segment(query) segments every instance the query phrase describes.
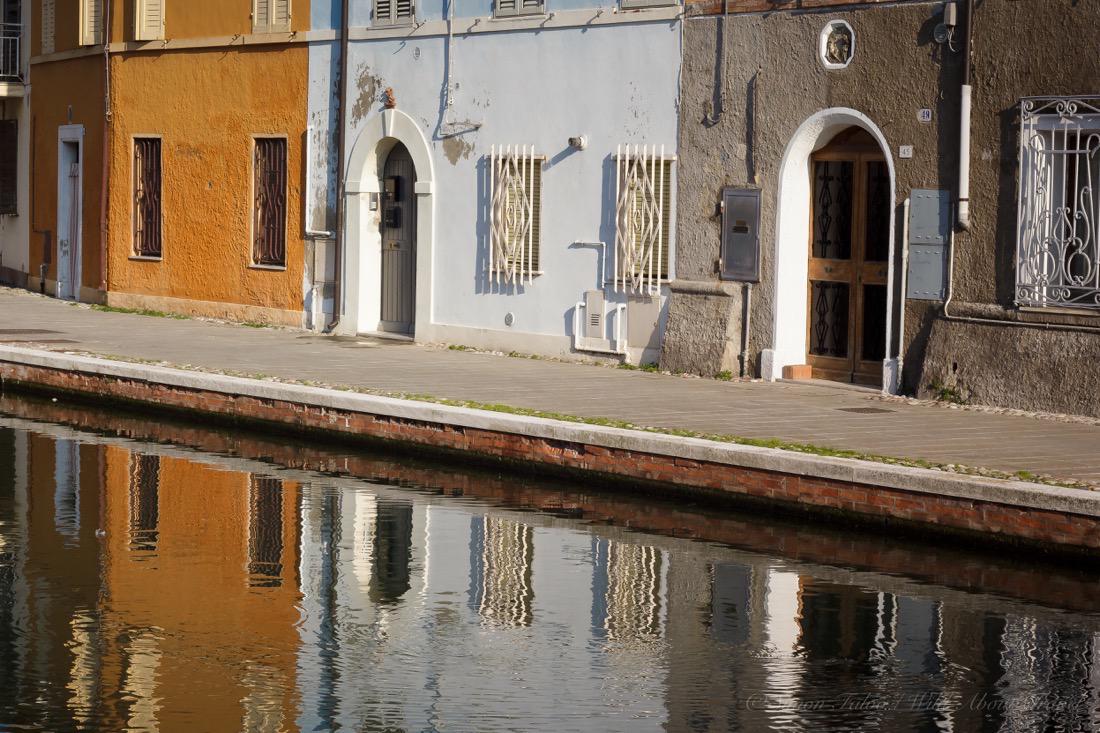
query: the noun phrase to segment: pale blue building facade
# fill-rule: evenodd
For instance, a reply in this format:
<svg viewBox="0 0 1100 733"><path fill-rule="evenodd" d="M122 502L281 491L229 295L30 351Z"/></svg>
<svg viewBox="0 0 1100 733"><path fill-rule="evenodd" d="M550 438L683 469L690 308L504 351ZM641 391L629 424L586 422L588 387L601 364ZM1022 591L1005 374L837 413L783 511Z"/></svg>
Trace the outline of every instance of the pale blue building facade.
<svg viewBox="0 0 1100 733"><path fill-rule="evenodd" d="M337 333L392 333L417 340L556 356L604 355L639 362L657 361L667 302L667 283L675 273L675 197L682 5L586 0L460 0L451 5L445 0L351 0L347 83L346 154L344 181L337 182L340 73L340 3L314 3L310 69L308 225L321 242L342 223L345 234L340 253L318 244L314 282L315 324L331 320L333 294L341 305ZM335 291L320 281L341 278Z"/></svg>

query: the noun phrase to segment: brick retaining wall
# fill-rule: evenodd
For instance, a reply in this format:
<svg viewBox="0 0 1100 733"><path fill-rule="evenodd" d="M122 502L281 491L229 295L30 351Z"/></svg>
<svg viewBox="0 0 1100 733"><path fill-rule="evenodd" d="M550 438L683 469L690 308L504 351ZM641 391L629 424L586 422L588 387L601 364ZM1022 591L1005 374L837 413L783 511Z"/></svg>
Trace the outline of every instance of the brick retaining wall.
<svg viewBox="0 0 1100 733"><path fill-rule="evenodd" d="M481 460L502 462L543 473L597 476L642 483L667 496L685 491L702 492L891 526L918 527L985 540L1033 545L1056 551L1093 554L1100 545L1100 516L1034 508L761 469L557 439L280 400L185 387L88 371L67 370L5 361L0 363L0 378L6 387L26 387L189 412L298 432L327 433L360 440L392 442L453 453Z"/></svg>

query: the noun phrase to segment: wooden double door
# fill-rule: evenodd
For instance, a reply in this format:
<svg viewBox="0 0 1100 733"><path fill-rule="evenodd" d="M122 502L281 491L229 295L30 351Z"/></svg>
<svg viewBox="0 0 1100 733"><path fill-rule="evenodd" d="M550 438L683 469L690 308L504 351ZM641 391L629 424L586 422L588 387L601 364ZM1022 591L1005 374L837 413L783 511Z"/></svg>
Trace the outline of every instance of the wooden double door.
<svg viewBox="0 0 1100 733"><path fill-rule="evenodd" d="M887 303L887 272L890 243L891 189L889 170L878 144L863 130L843 134L811 158L812 195L808 279L808 360L815 378L866 384L881 384L886 347Z"/></svg>

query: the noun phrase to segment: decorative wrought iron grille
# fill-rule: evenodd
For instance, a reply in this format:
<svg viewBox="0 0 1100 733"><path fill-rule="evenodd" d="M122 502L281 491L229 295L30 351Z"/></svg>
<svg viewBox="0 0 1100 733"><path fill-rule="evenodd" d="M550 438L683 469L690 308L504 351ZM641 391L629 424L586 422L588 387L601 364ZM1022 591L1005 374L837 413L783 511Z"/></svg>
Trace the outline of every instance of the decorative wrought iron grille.
<svg viewBox="0 0 1100 733"><path fill-rule="evenodd" d="M668 273L671 196L671 168L673 160L665 157L663 146L619 146L616 158L616 264L615 289L656 294Z"/></svg>
<svg viewBox="0 0 1100 733"><path fill-rule="evenodd" d="M539 269L539 257L541 221L541 181L542 159L534 154L534 148L530 146L509 146L499 150L494 146L491 150L490 202L491 210L489 272L494 283L530 282Z"/></svg>
<svg viewBox="0 0 1100 733"><path fill-rule="evenodd" d="M253 256L256 265L285 266L287 207L286 197L287 181L287 140L280 138L257 138L255 142L254 173Z"/></svg>
<svg viewBox="0 0 1100 733"><path fill-rule="evenodd" d="M1018 305L1043 307L1056 306L1100 309L1100 241L1098 235L1100 214L1100 96L1072 98L1027 98L1021 102L1020 167L1016 272L1016 301Z"/></svg>
<svg viewBox="0 0 1100 733"><path fill-rule="evenodd" d="M162 253L161 228L161 140L154 137L134 140L133 205L133 247L135 255L141 257L161 257Z"/></svg>

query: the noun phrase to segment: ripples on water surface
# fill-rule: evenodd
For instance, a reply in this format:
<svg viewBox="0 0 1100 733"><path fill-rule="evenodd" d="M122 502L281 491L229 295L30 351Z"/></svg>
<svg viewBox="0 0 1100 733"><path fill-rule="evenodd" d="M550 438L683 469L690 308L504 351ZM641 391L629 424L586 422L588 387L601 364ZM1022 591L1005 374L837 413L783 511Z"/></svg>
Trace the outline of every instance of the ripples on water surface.
<svg viewBox="0 0 1100 733"><path fill-rule="evenodd" d="M1 401L0 456L0 730L350 731L1049 731L1094 729L1100 695L1096 577L931 546L593 493L583 486L544 483L399 459L152 423L8 398Z"/></svg>

